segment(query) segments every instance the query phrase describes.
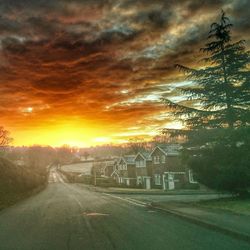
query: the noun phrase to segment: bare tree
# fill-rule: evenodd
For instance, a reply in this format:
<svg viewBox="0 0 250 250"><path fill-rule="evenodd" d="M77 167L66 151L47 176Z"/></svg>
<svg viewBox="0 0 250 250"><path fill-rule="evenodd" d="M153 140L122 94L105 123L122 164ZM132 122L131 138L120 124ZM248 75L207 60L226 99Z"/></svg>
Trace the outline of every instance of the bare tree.
<svg viewBox="0 0 250 250"><path fill-rule="evenodd" d="M140 138L136 137L134 138L130 138L128 143L127 144L127 148L129 149L129 153L137 154L140 151L142 151L146 149L147 147L147 142Z"/></svg>
<svg viewBox="0 0 250 250"><path fill-rule="evenodd" d="M58 160L60 164L67 164L71 163L74 158L74 153L73 155L72 148L68 145L65 145L61 146L61 147L57 149L57 154Z"/></svg>
<svg viewBox="0 0 250 250"><path fill-rule="evenodd" d="M83 155L85 159L86 161L90 155L87 151L84 151Z"/></svg>
<svg viewBox="0 0 250 250"><path fill-rule="evenodd" d="M0 148L8 146L9 144L12 140L12 137L11 139L9 131L5 130L4 127L0 126Z"/></svg>

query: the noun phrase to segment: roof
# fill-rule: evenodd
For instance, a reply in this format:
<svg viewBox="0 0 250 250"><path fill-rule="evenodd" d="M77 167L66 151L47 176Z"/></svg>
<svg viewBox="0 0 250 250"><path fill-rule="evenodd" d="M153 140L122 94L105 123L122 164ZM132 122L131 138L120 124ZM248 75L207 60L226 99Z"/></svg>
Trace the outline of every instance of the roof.
<svg viewBox="0 0 250 250"><path fill-rule="evenodd" d="M111 175L111 178L114 174L115 175L119 177L119 172L116 170L114 170Z"/></svg>
<svg viewBox="0 0 250 250"><path fill-rule="evenodd" d="M134 158L135 160L135 155L126 155L121 158L125 161L126 164L134 164L135 163Z"/></svg>
<svg viewBox="0 0 250 250"><path fill-rule="evenodd" d="M135 158L135 159L140 155L146 160L151 160L150 152L144 151L140 152L138 152L138 153Z"/></svg>
<svg viewBox="0 0 250 250"><path fill-rule="evenodd" d="M180 154L180 150L182 147L178 144L170 144L168 145L158 146L154 148L150 155L152 155L154 151L158 148L161 151L167 156L176 156Z"/></svg>

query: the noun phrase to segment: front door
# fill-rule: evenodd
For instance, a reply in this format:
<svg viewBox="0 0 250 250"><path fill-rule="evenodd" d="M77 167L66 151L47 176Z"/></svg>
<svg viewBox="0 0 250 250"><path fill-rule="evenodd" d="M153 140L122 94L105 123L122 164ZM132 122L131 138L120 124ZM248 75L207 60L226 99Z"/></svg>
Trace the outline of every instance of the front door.
<svg viewBox="0 0 250 250"><path fill-rule="evenodd" d="M146 188L147 189L151 189L151 187L150 178L145 178Z"/></svg>
<svg viewBox="0 0 250 250"><path fill-rule="evenodd" d="M171 174L169 174L168 179L168 189L171 190L175 189L174 176Z"/></svg>
<svg viewBox="0 0 250 250"><path fill-rule="evenodd" d="M130 186L130 180L128 179L126 179L126 185L129 186Z"/></svg>

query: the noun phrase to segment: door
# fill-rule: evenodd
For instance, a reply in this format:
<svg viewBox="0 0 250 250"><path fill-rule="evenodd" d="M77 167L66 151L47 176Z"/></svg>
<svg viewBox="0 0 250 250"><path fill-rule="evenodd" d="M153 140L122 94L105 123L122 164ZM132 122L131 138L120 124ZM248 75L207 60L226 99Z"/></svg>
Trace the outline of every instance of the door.
<svg viewBox="0 0 250 250"><path fill-rule="evenodd" d="M151 189L151 187L150 178L145 178L146 185L146 189Z"/></svg>
<svg viewBox="0 0 250 250"><path fill-rule="evenodd" d="M130 180L128 178L126 181L126 185L129 186L130 186Z"/></svg>
<svg viewBox="0 0 250 250"><path fill-rule="evenodd" d="M169 174L168 179L168 189L171 190L175 189L174 176L175 175Z"/></svg>

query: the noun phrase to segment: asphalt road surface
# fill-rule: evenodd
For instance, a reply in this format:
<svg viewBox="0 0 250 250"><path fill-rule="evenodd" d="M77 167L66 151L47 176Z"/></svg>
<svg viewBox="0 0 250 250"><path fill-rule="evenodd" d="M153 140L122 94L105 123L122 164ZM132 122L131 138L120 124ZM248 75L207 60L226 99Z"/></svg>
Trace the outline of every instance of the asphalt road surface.
<svg viewBox="0 0 250 250"><path fill-rule="evenodd" d="M158 250L162 249L177 250L194 250L198 249L227 250L231 249L238 250L250 249L250 245L246 242L234 239L227 236L163 213L151 210L139 203L128 201L112 196L92 191L80 185L64 183L63 179L57 172L53 171L50 177L50 182L47 188L40 193L10 208L0 212L0 250L64 250L121 249Z"/></svg>

